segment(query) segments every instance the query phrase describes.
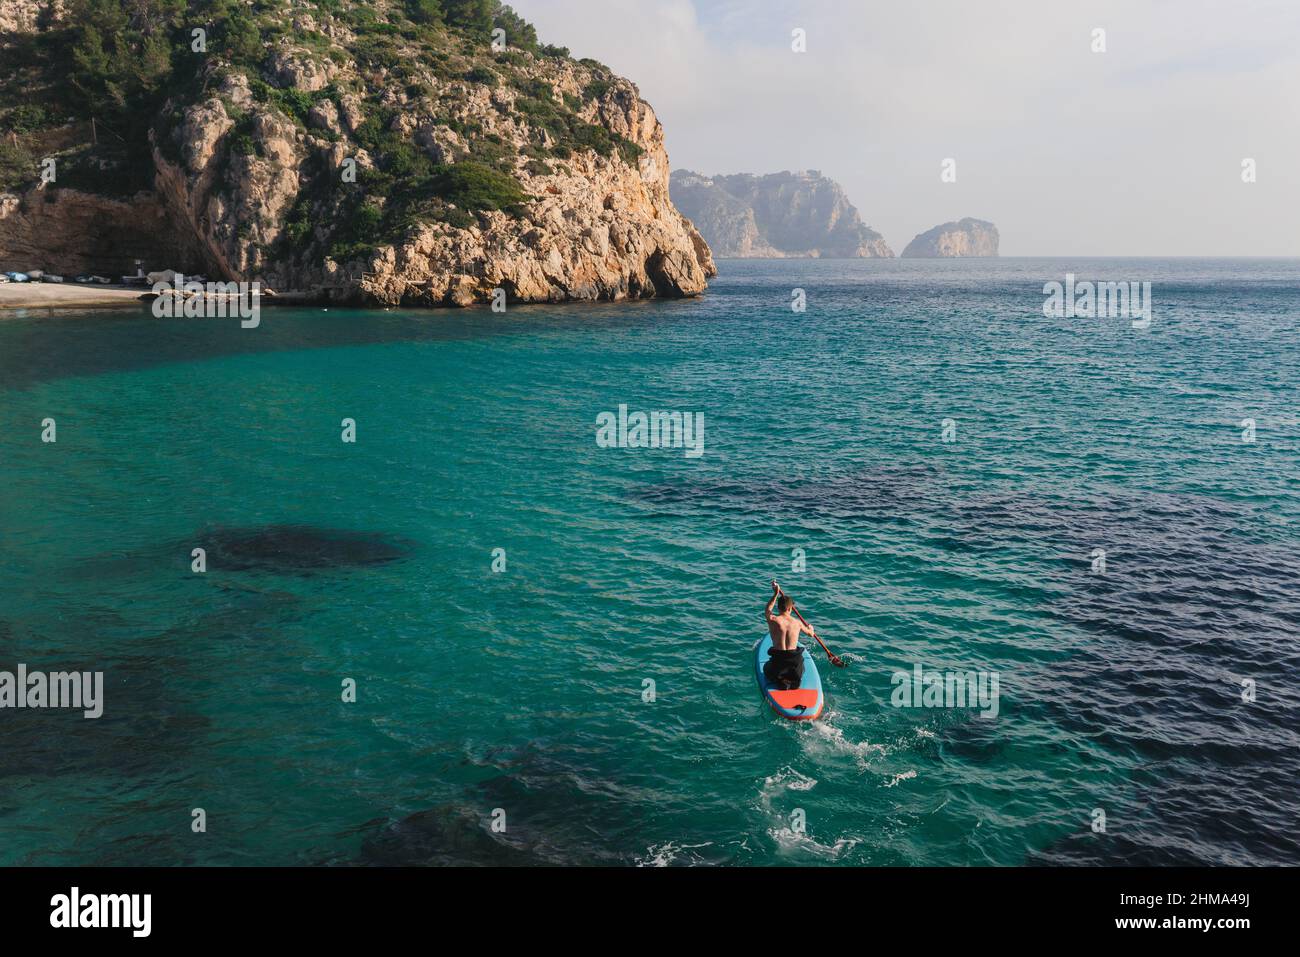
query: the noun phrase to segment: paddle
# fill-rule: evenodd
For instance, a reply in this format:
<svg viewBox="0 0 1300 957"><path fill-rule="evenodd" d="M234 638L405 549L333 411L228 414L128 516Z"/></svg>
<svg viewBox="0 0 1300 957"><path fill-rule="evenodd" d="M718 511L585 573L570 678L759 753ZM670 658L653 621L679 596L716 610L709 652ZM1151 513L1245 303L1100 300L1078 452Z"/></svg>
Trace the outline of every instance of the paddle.
<svg viewBox="0 0 1300 957"><path fill-rule="evenodd" d="M807 622L792 602L791 608L792 612L812 635L826 653L831 663L837 667L843 668L847 666L847 662L832 652L830 650ZM778 596L783 594L778 584L777 591Z"/></svg>

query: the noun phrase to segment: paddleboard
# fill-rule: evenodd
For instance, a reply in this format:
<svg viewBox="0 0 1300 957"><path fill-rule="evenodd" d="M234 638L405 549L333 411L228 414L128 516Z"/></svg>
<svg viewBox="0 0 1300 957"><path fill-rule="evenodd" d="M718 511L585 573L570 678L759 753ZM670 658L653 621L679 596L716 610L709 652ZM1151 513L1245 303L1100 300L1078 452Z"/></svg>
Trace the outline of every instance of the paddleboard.
<svg viewBox="0 0 1300 957"><path fill-rule="evenodd" d="M824 705L824 697L819 673L815 662L808 648L802 647L804 666L802 682L798 688L782 690L770 684L763 673L763 667L769 657L768 653L773 645L771 635L765 635L755 644L755 667L758 684L766 700L777 713L790 720L815 720L821 715Z"/></svg>

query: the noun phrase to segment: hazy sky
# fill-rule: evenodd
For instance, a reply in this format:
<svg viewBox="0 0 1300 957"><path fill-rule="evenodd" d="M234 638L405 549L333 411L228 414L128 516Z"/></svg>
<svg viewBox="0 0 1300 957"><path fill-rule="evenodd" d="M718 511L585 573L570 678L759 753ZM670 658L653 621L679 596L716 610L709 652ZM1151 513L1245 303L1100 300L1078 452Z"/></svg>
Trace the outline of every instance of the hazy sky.
<svg viewBox="0 0 1300 957"><path fill-rule="evenodd" d="M1300 0L893 0L749 0L512 0L512 5L537 26L541 39L597 59L636 82L664 124L671 164L708 174L816 168L842 184L866 221L899 252L914 235L939 223L969 215L994 221L1000 229L1003 255L1300 255ZM791 52L791 30L806 30L807 53ZM956 159L957 182L940 182L941 162ZM1242 160L1256 160L1257 182L1242 183ZM1092 53L1093 29L1104 28L1107 52Z"/></svg>

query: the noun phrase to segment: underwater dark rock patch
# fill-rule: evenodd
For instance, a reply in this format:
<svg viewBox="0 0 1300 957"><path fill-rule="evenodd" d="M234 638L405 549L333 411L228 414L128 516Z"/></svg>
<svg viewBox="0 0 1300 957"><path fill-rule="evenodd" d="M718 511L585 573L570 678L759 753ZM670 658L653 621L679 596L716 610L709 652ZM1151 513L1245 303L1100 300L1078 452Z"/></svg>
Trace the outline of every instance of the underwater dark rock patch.
<svg viewBox="0 0 1300 957"><path fill-rule="evenodd" d="M506 835L494 835L489 832L481 814L466 808L448 804L415 813L384 825L363 842L359 863L372 866L538 866L548 862L506 839Z"/></svg>
<svg viewBox="0 0 1300 957"><path fill-rule="evenodd" d="M408 557L414 549L414 542L380 533L339 530L306 525L278 524L251 527L211 529L197 534L192 541L206 550L208 571L242 571L259 570L276 572L305 573L340 567L362 567L391 563Z"/></svg>
<svg viewBox="0 0 1300 957"><path fill-rule="evenodd" d="M0 787L7 777L113 776L146 777L181 767L200 751L210 727L210 718L187 708L173 690L173 683L189 671L185 659L134 656L78 665L62 656L23 656L30 669L46 671L103 670L103 716L88 720L80 710L47 708L15 710L5 713L0 723ZM0 662L0 667L13 667L14 662Z"/></svg>
<svg viewBox="0 0 1300 957"><path fill-rule="evenodd" d="M381 824L364 839L358 863L381 866L439 865L626 865L647 845L636 835L643 824L638 802L628 800L624 788L612 781L596 777L592 770L530 747L508 755L498 754L487 762L471 759L463 763L493 769L498 773L474 784L470 801L441 805ZM506 833L490 833L492 809L505 809L508 824Z"/></svg>

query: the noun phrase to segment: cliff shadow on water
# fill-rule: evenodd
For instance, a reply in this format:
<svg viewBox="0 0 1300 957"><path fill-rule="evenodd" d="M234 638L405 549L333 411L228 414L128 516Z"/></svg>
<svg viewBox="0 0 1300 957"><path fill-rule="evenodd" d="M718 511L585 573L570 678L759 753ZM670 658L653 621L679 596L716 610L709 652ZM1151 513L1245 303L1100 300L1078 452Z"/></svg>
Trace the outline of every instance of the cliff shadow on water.
<svg viewBox="0 0 1300 957"><path fill-rule="evenodd" d="M142 370L170 364L286 351L372 346L403 342L420 343L470 341L492 337L529 335L542 331L571 331L594 335L609 334L668 317L689 315L694 301L648 300L621 304L589 303L558 310L542 305L512 305L504 315L483 307L460 310L362 310L342 308L275 307L263 309L258 328L242 329L236 319L158 319L146 312L109 311L90 314L0 318L0 389L25 389L58 379ZM76 336L77 349L66 348L67 336Z"/></svg>

